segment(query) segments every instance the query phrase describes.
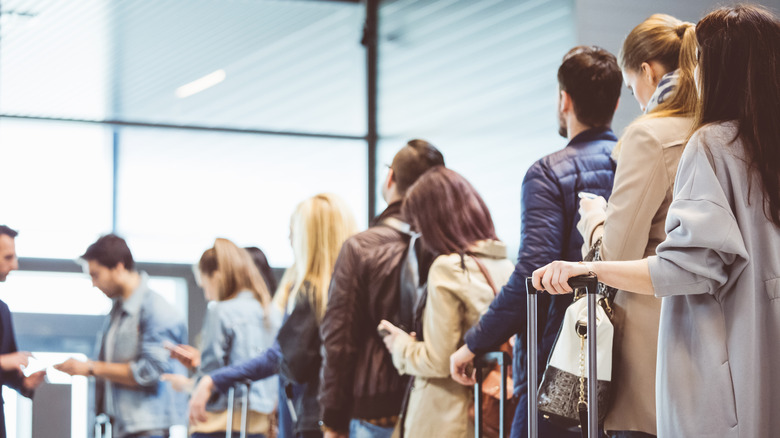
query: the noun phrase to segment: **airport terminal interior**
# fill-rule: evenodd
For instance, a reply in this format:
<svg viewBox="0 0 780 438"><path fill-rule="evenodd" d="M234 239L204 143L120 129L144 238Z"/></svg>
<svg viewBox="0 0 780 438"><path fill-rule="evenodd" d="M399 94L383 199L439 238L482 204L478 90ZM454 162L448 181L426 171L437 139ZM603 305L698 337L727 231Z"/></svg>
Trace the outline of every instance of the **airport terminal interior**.
<svg viewBox="0 0 780 438"><path fill-rule="evenodd" d="M151 284L187 318L191 344L201 328L206 301L194 278L193 265L218 236L262 249L279 275L292 261L289 218L299 201L320 192L334 192L346 200L363 230L385 206L380 187L394 153L411 138L427 139L442 151L449 167L464 175L483 196L493 216L499 238L516 254L520 238L520 187L525 170L539 158L567 145L558 132L556 71L567 49L579 44L597 44L616 54L625 35L650 13L663 12L694 23L721 2L705 0L348 0L0 0L0 222L20 231L15 243L21 266L0 287L0 298L11 308L19 348L36 353L31 372L72 357L93 357L96 337L112 302L90 283L77 259L98 236L113 232L126 238L140 269L150 274ZM49 368L48 381L38 391L35 404L4 386L7 435L14 438L91 437L94 418L91 384L85 377L71 377ZM641 111L625 88L612 127L617 134ZM765 0L761 3L778 12L780 0ZM184 427L172 431L172 437L187 436Z"/></svg>

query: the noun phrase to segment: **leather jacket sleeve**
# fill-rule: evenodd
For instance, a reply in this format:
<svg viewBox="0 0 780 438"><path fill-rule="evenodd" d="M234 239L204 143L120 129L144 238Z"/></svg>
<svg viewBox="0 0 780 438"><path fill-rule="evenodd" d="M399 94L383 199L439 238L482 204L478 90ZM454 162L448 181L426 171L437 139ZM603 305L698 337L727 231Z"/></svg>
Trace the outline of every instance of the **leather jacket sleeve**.
<svg viewBox="0 0 780 438"><path fill-rule="evenodd" d="M347 240L343 246L335 266L330 287L327 309L321 324L321 336L323 343L323 359L321 371L321 382L319 399L323 423L336 430L343 431L348 430L353 400L351 378L356 362L356 353L358 322L358 296L361 290L361 274L354 272L357 261L358 253L351 240Z"/></svg>

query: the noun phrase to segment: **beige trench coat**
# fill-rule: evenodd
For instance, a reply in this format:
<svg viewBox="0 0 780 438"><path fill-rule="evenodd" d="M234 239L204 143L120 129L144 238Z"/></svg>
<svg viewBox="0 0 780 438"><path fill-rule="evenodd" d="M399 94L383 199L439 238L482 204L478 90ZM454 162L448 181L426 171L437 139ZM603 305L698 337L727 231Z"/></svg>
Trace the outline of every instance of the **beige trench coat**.
<svg viewBox="0 0 780 438"><path fill-rule="evenodd" d="M471 328L487 310L495 295L476 264L470 256L465 256L465 271L461 266L461 257L457 254L438 256L433 263L428 275L428 297L422 320L425 341L416 341L408 336L399 336L394 343L392 354L394 364L400 373L415 376L404 425L406 438L463 437L474 437L473 423L468 414L472 398L472 388L461 385L451 379L449 369L449 358L464 342L463 338L467 330ZM506 258L506 245L497 241L480 241L472 249L491 275L494 283L499 289L507 282L514 268L513 264Z"/></svg>
<svg viewBox="0 0 780 438"><path fill-rule="evenodd" d="M672 200L677 167L693 122L691 118L679 117L643 117L631 123L624 133L616 150L617 166L612 194L606 211L593 211L583 216L578 224L587 248L602 235L601 255L604 260L636 260L655 254L656 246L666 238L664 227L667 211ZM605 430L631 430L656 435L655 378L658 335L661 300L655 297L619 291L615 300L615 352L613 365L615 392L612 407L605 420Z"/></svg>

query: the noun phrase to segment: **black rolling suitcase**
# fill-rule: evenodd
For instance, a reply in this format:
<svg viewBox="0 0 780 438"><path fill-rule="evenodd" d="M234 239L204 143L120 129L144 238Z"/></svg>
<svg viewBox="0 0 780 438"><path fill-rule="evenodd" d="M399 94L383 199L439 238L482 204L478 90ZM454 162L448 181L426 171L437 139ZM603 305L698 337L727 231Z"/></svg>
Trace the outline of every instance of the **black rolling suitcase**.
<svg viewBox="0 0 780 438"><path fill-rule="evenodd" d="M241 400L241 417L239 429L239 434L240 438L246 438L247 432L247 421L249 401L249 394L251 383L251 381L245 381L228 389L228 395L227 419L226 432L226 438L232 438L233 414L235 406L235 387L243 387L244 391Z"/></svg>
<svg viewBox="0 0 780 438"><path fill-rule="evenodd" d="M526 279L528 302L527 310L528 336L528 361L527 365L528 387L528 438L538 438L538 401L537 392L538 388L537 313L537 292L533 286L531 278ZM587 400L597 400L597 376L596 331L596 315L598 287L597 276L581 276L569 279L569 284L575 291L579 289L586 289L587 297L587 325L588 329L587 340L588 373ZM598 418L598 403L588 403L587 437L597 438L599 429Z"/></svg>

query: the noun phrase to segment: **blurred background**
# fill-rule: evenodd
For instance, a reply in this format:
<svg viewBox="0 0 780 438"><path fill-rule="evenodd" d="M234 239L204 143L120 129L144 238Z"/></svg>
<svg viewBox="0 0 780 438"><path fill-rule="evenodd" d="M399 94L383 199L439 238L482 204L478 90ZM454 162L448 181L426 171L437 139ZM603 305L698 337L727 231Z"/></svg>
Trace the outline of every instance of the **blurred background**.
<svg viewBox="0 0 780 438"><path fill-rule="evenodd" d="M281 0L0 0L0 222L21 231L16 241L21 267L0 288L0 297L12 308L19 347L41 353L41 366L64 357L92 355L96 334L111 304L73 261L99 236L113 231L126 238L137 261L152 277L152 287L166 296L188 319L191 336L199 332L205 308L204 296L193 280L191 266L216 237L227 237L240 245L262 247L274 267L281 271L293 261L288 239L290 215L299 201L319 192L336 192L350 204L362 228L385 207L379 188L395 152L411 138L425 138L443 151L447 165L470 179L489 205L500 236L516 254L520 231L520 186L524 173L535 160L567 145L557 133L557 69L564 54L575 44L597 44L617 54L627 32L652 13L661 12L694 22L721 3L704 0L373 0L361 1ZM34 406L14 392L5 394L9 437L91 437L91 392L86 381L49 374L51 384L40 389ZM626 89L612 127L618 134L641 110ZM778 12L780 0L764 0L764 5Z"/></svg>

